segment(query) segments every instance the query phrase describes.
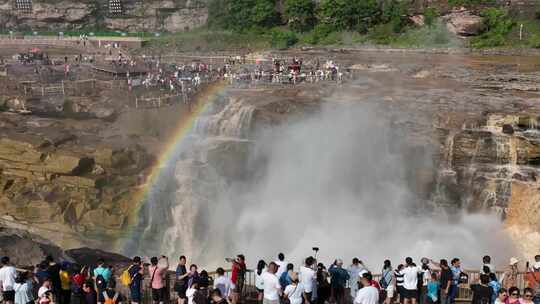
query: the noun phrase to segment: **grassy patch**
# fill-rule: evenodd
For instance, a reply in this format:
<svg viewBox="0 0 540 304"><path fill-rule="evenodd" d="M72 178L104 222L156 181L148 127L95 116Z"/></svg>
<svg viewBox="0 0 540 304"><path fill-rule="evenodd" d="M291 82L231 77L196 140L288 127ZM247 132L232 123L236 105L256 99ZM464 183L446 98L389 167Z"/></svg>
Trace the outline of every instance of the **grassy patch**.
<svg viewBox="0 0 540 304"><path fill-rule="evenodd" d="M161 49L165 49L169 51L190 52L203 50L210 51L237 50L240 49L248 50L263 49L271 47L272 35L265 32L254 32L240 33L229 31L217 31L205 29L200 29L186 32L162 35L164 36L149 39L148 48L157 50Z"/></svg>

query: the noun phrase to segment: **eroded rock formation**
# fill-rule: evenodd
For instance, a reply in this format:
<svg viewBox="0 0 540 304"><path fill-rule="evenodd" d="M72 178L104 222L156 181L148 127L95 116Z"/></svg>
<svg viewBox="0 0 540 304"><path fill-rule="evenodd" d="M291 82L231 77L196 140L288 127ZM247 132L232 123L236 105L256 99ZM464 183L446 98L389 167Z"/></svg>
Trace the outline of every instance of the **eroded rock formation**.
<svg viewBox="0 0 540 304"><path fill-rule="evenodd" d="M74 1L60 0L37 0L31 1L32 5L31 13L16 8L15 0L0 0L0 27L14 29L29 29L38 30L42 29L69 30L86 28L98 25L113 30L134 31L183 31L200 27L206 23L208 13L205 1L176 0L160 1L150 1L128 0L120 1L122 12L113 14L109 10L109 1L78 0Z"/></svg>
<svg viewBox="0 0 540 304"><path fill-rule="evenodd" d="M139 190L139 174L148 164L148 158L145 151L135 146L116 149L106 146L84 144L82 138L63 130L54 131L43 128L33 132L26 130L4 130L0 136L0 208L2 212L1 222L7 226L18 227L27 224L61 246L70 247L86 244L85 235L94 235L97 242L109 237L116 237L126 226L132 210L137 202L134 198Z"/></svg>

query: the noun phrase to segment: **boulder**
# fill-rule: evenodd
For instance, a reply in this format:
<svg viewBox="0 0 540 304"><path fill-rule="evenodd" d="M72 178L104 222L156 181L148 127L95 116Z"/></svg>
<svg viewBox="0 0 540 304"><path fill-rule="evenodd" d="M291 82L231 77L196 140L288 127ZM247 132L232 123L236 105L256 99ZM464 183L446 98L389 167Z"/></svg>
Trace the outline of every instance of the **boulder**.
<svg viewBox="0 0 540 304"><path fill-rule="evenodd" d="M15 111L13 112L21 111L25 111L26 109L25 103L24 100L17 98L9 98L0 103L0 108L4 108L8 110L9 111Z"/></svg>
<svg viewBox="0 0 540 304"><path fill-rule="evenodd" d="M6 137L0 138L0 159L3 159L16 162L29 163L38 163L41 161L42 153L36 149L44 143L43 139L34 136L24 135L21 134L16 137L12 137L8 138Z"/></svg>
<svg viewBox="0 0 540 304"><path fill-rule="evenodd" d="M131 259L122 255L97 249L86 247L72 249L64 251L66 256L67 256L77 263L81 265L96 265L99 259L103 259L107 265L111 265L118 269L123 268L127 266L132 263Z"/></svg>
<svg viewBox="0 0 540 304"><path fill-rule="evenodd" d="M443 17L443 19L446 23L447 29L452 33L462 36L473 36L479 34L483 27L483 21L481 16L475 15L469 11L465 10L455 11Z"/></svg>
<svg viewBox="0 0 540 304"><path fill-rule="evenodd" d="M44 260L45 257L50 255L57 261L66 261L83 265L96 266L98 259L104 259L106 263L118 269L127 267L131 262L131 259L122 255L97 249L86 247L63 250L49 241L38 235L21 230L12 228L0 227L0 256L6 256L10 257L11 262L19 268L30 268Z"/></svg>
<svg viewBox="0 0 540 304"><path fill-rule="evenodd" d="M52 255L55 259L71 260L68 256L63 253L62 249L54 245L48 241L36 235L20 230L0 227L0 256L9 256L12 262L19 267L29 267L37 264L43 260L45 256Z"/></svg>
<svg viewBox="0 0 540 304"><path fill-rule="evenodd" d="M96 107L98 108L91 108L90 111L93 114L98 118L101 119L110 119L114 117L116 113L114 109L110 108L100 107Z"/></svg>
<svg viewBox="0 0 540 304"><path fill-rule="evenodd" d="M412 16L408 19L415 25L420 27L425 25L425 20L424 15L415 15L413 16Z"/></svg>
<svg viewBox="0 0 540 304"><path fill-rule="evenodd" d="M69 184L70 185L81 188L94 188L98 186L100 179L93 177L69 176L71 175L62 175L57 177L57 180L61 183Z"/></svg>
<svg viewBox="0 0 540 304"><path fill-rule="evenodd" d="M86 172L92 169L93 163L93 159L91 159L77 155L64 152L58 153L51 154L46 157L44 161L43 169L47 172L63 174L70 174L76 172L79 174Z"/></svg>

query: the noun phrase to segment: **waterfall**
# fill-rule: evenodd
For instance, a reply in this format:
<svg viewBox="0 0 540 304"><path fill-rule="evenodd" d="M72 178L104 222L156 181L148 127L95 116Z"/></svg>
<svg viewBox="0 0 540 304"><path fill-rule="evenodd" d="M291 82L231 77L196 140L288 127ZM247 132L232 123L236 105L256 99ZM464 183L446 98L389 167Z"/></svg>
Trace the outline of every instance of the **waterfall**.
<svg viewBox="0 0 540 304"><path fill-rule="evenodd" d="M175 176L178 187L174 195L174 199L171 203L170 207L171 217L171 222L168 227L164 227L163 240L161 247L163 252L170 256L178 255L180 250L190 256L201 256L203 253L205 240L210 231L207 220L210 210L216 210L216 206L225 191L225 185L223 180L211 166L207 164L192 160L182 160L177 163L175 171Z"/></svg>
<svg viewBox="0 0 540 304"><path fill-rule="evenodd" d="M199 262L211 263L217 259L212 254L221 254L228 238L222 228L216 229L219 216L232 212L226 196L226 186L230 177L225 174L239 151L243 151L250 135L255 107L239 99L223 98L217 100L203 113L198 117L188 139L183 139L182 148L168 160L167 165L161 169L160 178L151 188L141 211L139 224L124 249L127 254L137 253L151 256L163 254L176 258L180 255L185 255ZM209 237L213 239L219 238L223 242L210 244ZM224 163L229 167L223 168Z"/></svg>
<svg viewBox="0 0 540 304"><path fill-rule="evenodd" d="M199 117L195 123L195 132L201 136L216 136L238 138L248 138L251 128L251 124L255 108L254 106L246 104L242 100L236 99L230 99L230 101L223 110L212 115L207 115Z"/></svg>

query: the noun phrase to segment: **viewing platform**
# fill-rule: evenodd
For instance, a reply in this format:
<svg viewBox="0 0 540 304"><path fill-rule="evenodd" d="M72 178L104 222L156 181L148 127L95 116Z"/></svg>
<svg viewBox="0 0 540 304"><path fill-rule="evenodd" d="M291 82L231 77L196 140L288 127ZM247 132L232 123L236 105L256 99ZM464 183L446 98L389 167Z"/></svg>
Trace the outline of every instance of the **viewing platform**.
<svg viewBox="0 0 540 304"><path fill-rule="evenodd" d="M57 36L43 36L39 35L33 36L32 35L20 36L16 34L11 35L0 35L0 46L15 45L40 45L55 46L72 47L85 48L85 47L80 37L64 36L65 37ZM87 36L87 42L90 42L93 47L104 47L107 45L111 45L116 44L120 47L140 48L149 40L141 37L115 37L111 36L109 37L105 36L101 37L91 36Z"/></svg>

